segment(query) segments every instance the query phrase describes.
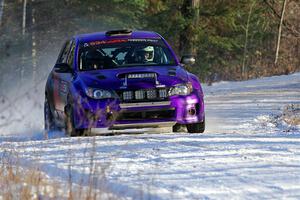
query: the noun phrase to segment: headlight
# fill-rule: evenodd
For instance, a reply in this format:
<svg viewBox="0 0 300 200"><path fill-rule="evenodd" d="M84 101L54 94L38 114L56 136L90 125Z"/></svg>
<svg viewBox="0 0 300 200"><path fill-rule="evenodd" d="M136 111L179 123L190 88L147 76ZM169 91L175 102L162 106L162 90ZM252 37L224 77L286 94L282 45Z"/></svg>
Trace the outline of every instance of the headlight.
<svg viewBox="0 0 300 200"><path fill-rule="evenodd" d="M86 95L92 98L97 99L113 98L113 96L114 96L112 92L107 90L99 89L88 88L87 90L86 88Z"/></svg>
<svg viewBox="0 0 300 200"><path fill-rule="evenodd" d="M170 88L169 92L169 96L180 95L189 95L192 91L193 89L191 83L187 83L189 84L180 84L175 86L171 88Z"/></svg>

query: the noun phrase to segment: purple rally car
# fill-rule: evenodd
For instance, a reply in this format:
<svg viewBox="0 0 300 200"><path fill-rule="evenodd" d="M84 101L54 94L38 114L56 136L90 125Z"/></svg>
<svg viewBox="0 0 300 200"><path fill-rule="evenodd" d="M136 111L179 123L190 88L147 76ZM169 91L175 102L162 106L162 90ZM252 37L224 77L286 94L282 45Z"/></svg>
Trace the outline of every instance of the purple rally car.
<svg viewBox="0 0 300 200"><path fill-rule="evenodd" d="M174 132L179 131L182 126L186 126L189 133L200 133L205 131L205 121L203 92L198 78L185 70L184 65L194 64L195 60L192 56L183 56L180 62L164 38L155 32L141 31L118 30L89 34L78 35L65 43L60 53L56 63L48 78L45 90L45 104L44 111L46 132L58 128L65 128L67 135L74 136L89 134L92 129L99 128L117 129L172 126Z"/></svg>

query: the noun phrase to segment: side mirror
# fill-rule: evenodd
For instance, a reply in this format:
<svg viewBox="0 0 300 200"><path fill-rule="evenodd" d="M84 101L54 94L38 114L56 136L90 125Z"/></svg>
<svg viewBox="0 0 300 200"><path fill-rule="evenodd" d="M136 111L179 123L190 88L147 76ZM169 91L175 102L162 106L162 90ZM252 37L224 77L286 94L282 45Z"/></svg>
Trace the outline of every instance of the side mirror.
<svg viewBox="0 0 300 200"><path fill-rule="evenodd" d="M71 73L73 72L71 66L66 63L57 63L54 67L55 72L60 73Z"/></svg>
<svg viewBox="0 0 300 200"><path fill-rule="evenodd" d="M180 62L184 65L191 65L195 64L196 59L195 58L194 56L190 55L185 55L184 57L183 55Z"/></svg>

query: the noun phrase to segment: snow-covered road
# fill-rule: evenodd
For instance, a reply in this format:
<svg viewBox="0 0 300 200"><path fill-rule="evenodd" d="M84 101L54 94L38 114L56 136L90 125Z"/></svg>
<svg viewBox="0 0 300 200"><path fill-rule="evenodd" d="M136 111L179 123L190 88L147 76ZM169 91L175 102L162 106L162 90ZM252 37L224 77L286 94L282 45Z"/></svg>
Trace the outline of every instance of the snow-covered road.
<svg viewBox="0 0 300 200"><path fill-rule="evenodd" d="M48 140L44 140L41 133L36 133L31 137L3 134L0 139L0 152L2 156L9 151L18 158L21 165L28 167L36 166L53 179L85 186L91 185L112 193L121 199L240 199L300 199L300 127L286 124L281 115L284 107L289 104L300 105L300 73L292 75L258 79L242 82L223 82L204 87L206 98L207 131L203 134L171 133L167 132L160 134L149 132L142 134L124 134L112 136L103 136L72 138L62 137L60 133L53 133Z"/></svg>

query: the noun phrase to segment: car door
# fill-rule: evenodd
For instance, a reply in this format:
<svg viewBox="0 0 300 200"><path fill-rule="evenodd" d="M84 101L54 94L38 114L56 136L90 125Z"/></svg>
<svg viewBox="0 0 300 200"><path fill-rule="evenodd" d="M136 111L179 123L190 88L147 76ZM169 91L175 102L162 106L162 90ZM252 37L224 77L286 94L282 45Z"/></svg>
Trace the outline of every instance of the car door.
<svg viewBox="0 0 300 200"><path fill-rule="evenodd" d="M54 101L54 106L59 118L63 118L64 114L64 110L66 103L67 93L68 95L70 81L71 81L73 76L72 73L68 73L56 71L54 67L53 74L53 79L54 83L53 87L54 89L53 93ZM75 45L73 41L67 41L64 48L61 53L59 59L58 57L57 64L63 63L72 64L73 64L73 61L71 61L71 57L75 57L70 55L75 51L71 52L72 48L76 48L74 47Z"/></svg>
<svg viewBox="0 0 300 200"><path fill-rule="evenodd" d="M67 100L70 85L74 77L72 76L75 74L71 73L65 73L61 75L61 85L60 89L61 95L61 103L64 109L67 103L68 103ZM75 55L75 41L72 41L71 44L70 50L68 54L68 56L66 60L66 62L74 71Z"/></svg>

